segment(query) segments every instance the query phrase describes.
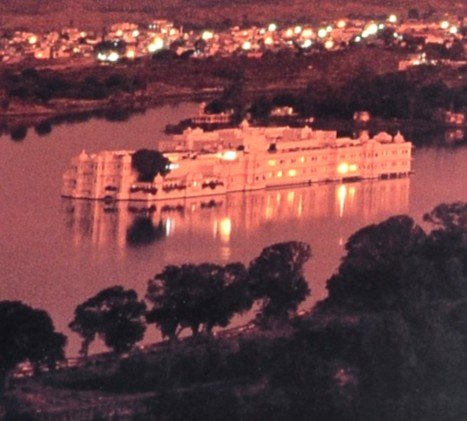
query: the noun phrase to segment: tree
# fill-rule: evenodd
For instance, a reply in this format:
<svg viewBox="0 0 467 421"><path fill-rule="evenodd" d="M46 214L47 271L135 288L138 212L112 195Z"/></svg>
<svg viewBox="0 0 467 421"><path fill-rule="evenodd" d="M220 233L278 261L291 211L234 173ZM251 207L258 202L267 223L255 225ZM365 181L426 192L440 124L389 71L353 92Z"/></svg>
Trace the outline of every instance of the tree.
<svg viewBox="0 0 467 421"><path fill-rule="evenodd" d="M28 361L38 366L45 363L52 368L57 361L64 358L64 347L66 343L66 338L63 334L56 332L52 321L49 315L45 311L32 308L18 301L0 301L0 393L3 388L9 373L16 365L24 361Z"/></svg>
<svg viewBox="0 0 467 421"><path fill-rule="evenodd" d="M138 301L137 293L133 290L126 290L121 286L115 286L103 290L93 297L78 306L75 310L75 316L73 320L69 325L70 329L80 335L83 339L82 347L80 353L87 358L89 346L97 335L103 339L106 345L117 353L125 352L131 349L135 343L143 339L146 327L145 324L144 315L146 308L144 301Z"/></svg>
<svg viewBox="0 0 467 421"><path fill-rule="evenodd" d="M426 237L425 233L410 217L403 215L390 218L380 224L368 226L358 231L349 238L345 247L347 253L343 259L337 273L330 278L327 284L329 295L323 304L358 309L381 309L402 306L412 299L420 299L424 292L424 284L429 276L426 272L428 267L419 252Z"/></svg>
<svg viewBox="0 0 467 421"><path fill-rule="evenodd" d="M246 268L240 263L234 263L223 266L209 263L197 264L185 264L181 266L167 266L163 271L148 282L147 299L153 304L153 308L148 312L147 317L148 322L157 324L163 335L174 339L185 328L190 328L195 336L202 327L205 332L210 333L215 326L226 327L235 313L248 310L252 306L252 301L249 295L246 280Z"/></svg>
<svg viewBox="0 0 467 421"><path fill-rule="evenodd" d="M153 182L155 176L158 175L165 176L170 171L169 166L170 162L163 154L156 150L140 149L133 154L132 159L132 166L138 173L138 181L145 182Z"/></svg>
<svg viewBox="0 0 467 421"><path fill-rule="evenodd" d="M457 202L449 204L441 204L434 208L431 212L424 215L424 220L432 224L434 228L428 235L423 252L426 259L430 261L433 275L436 279L443 279L443 282L437 282L433 289L433 299L454 299L467 298L467 202Z"/></svg>
<svg viewBox="0 0 467 421"><path fill-rule="evenodd" d="M290 313L296 311L300 303L311 293L303 273L303 266L311 256L311 250L309 245L304 242L291 242L278 243L265 248L258 257L251 262L248 271L249 281L253 297L261 302L261 309L259 316L259 321L278 320L287 319Z"/></svg>
<svg viewBox="0 0 467 421"><path fill-rule="evenodd" d="M258 119L267 119L269 116L271 112L272 108L272 104L270 100L264 96L260 96L252 105L250 109L253 118Z"/></svg>

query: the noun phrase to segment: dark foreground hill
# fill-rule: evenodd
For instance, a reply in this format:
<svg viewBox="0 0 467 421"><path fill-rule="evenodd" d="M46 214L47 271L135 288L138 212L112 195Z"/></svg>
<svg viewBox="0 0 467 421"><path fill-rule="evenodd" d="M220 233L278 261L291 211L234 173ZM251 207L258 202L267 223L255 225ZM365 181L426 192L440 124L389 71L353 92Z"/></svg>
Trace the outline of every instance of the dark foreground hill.
<svg viewBox="0 0 467 421"><path fill-rule="evenodd" d="M226 0L139 0L138 2L127 0L3 0L0 4L0 26L23 26L37 28L59 27L71 24L99 29L108 22L127 21L146 21L151 18L158 17L166 18L183 23L241 23L249 20L254 22L311 20L344 16L350 14L375 15L393 12L405 17L409 8L417 8L422 14L434 8L434 2L427 0L412 1L408 0L363 0L359 1L339 0L239 0L233 2ZM434 12L438 15L449 13L463 16L467 10L467 3L461 0L438 0Z"/></svg>

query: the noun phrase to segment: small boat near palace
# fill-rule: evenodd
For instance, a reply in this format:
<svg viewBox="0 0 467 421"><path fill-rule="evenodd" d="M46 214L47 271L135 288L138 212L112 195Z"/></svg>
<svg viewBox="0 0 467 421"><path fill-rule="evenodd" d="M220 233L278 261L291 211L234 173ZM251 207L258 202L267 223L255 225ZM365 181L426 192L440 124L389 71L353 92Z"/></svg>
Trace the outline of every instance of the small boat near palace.
<svg viewBox="0 0 467 421"><path fill-rule="evenodd" d="M169 140L159 141L158 149L170 160L169 173L164 177L157 175L152 182L138 182L138 174L132 166L132 156L135 151L128 150L91 153L83 152L72 159L63 177L62 195L66 197L102 200L135 200L152 201L214 195L237 191L248 191L319 182L402 177L410 174L412 144L398 132L394 137L384 131L370 138L365 131L359 138L337 137L337 131L315 130L309 127L295 128L286 126L278 127L251 127L246 121L238 127L206 132L199 128L187 130Z"/></svg>

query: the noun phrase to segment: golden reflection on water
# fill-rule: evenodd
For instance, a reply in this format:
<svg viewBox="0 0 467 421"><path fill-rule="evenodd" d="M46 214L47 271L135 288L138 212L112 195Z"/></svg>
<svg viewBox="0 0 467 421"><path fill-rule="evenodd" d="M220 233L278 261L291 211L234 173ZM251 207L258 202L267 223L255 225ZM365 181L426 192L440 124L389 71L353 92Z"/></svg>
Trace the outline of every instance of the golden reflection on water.
<svg viewBox="0 0 467 421"><path fill-rule="evenodd" d="M124 202L110 204L94 201L64 199L63 206L67 227L72 231L74 247L80 247L84 241L90 241L98 249L117 246L122 257L128 245L127 234L136 221L143 219L151 221L153 227L164 226L163 237L173 237L182 241L187 236L209 236L214 241L219 241L220 255L227 260L231 252L229 245L234 235L241 232L251 235L261 235L268 223L283 224L305 219L357 218L362 226L381 215L404 213L408 210L410 182L410 178L399 179L366 181L342 184L329 183L300 187L244 193L235 193L227 195L150 203ZM339 238L338 242L341 246L346 239Z"/></svg>

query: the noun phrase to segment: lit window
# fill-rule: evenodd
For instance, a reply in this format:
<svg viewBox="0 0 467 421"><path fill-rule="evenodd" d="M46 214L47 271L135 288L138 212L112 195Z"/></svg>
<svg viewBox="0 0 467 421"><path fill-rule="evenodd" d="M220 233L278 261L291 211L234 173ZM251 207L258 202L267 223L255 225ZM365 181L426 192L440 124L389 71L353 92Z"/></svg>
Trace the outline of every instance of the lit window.
<svg viewBox="0 0 467 421"><path fill-rule="evenodd" d="M280 178L281 178L283 174L282 171L278 171L277 173L277 177Z"/></svg>
<svg viewBox="0 0 467 421"><path fill-rule="evenodd" d="M237 158L237 154L236 151L227 151L223 153L222 158L225 160L235 160Z"/></svg>
<svg viewBox="0 0 467 421"><path fill-rule="evenodd" d="M269 166L274 166L276 165L276 161L274 160L269 160L268 163Z"/></svg>
<svg viewBox="0 0 467 421"><path fill-rule="evenodd" d="M292 169L288 171L288 176L293 177L295 177L297 175L297 171L294 169Z"/></svg>
<svg viewBox="0 0 467 421"><path fill-rule="evenodd" d="M337 168L338 173L341 174L347 174L349 171L349 165L346 163L341 163Z"/></svg>

